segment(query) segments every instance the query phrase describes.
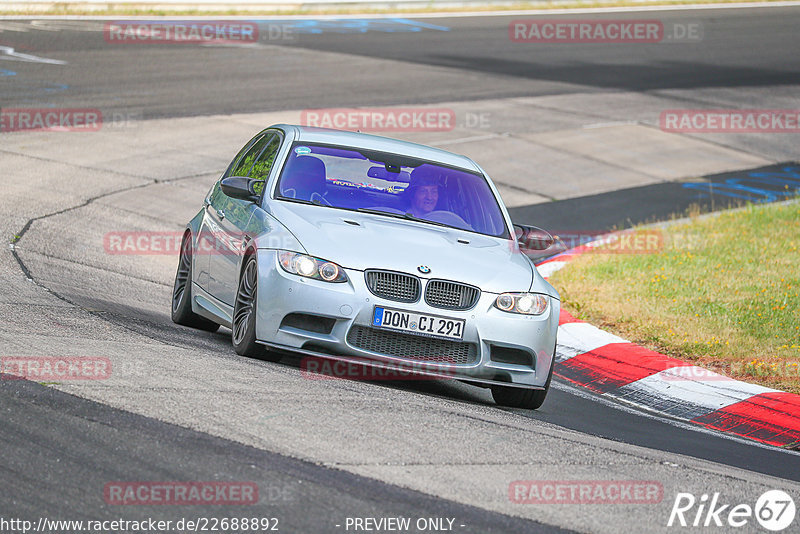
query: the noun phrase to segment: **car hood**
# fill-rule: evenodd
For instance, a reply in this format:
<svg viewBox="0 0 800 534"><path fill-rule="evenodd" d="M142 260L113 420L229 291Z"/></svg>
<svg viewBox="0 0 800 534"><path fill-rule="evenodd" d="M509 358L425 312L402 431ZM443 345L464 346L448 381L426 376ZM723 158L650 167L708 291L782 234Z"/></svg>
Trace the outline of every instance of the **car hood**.
<svg viewBox="0 0 800 534"><path fill-rule="evenodd" d="M511 291L529 291L533 277L533 269L528 259L514 250L509 240L397 218L308 205L276 202L272 206L273 215L291 231L308 254L337 263L343 267L357 270L382 269L412 273L423 278L439 278L472 284L484 291L499 293ZM430 268L430 274L422 274L417 268L422 265Z"/></svg>

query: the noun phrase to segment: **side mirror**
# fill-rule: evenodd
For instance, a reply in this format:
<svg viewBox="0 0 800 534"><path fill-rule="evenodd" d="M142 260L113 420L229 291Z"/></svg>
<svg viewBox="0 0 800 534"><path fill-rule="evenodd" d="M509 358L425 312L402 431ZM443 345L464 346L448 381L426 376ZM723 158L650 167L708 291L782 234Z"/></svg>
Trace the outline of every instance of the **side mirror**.
<svg viewBox="0 0 800 534"><path fill-rule="evenodd" d="M549 232L537 227L514 224L515 236L522 252L529 250L536 251L542 251L551 247L555 241L553 237Z"/></svg>
<svg viewBox="0 0 800 534"><path fill-rule="evenodd" d="M232 176L222 180L220 184L222 190L224 194L230 197L242 200L257 201L263 188L263 181L239 176Z"/></svg>

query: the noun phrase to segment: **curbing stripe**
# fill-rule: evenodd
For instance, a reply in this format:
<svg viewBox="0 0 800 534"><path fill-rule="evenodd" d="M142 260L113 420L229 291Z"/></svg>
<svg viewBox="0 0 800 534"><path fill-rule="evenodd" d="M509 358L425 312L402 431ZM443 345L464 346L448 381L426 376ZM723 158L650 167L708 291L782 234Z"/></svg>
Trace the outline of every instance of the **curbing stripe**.
<svg viewBox="0 0 800 534"><path fill-rule="evenodd" d="M754 440L765 444L795 448L800 444L800 396L728 378L713 372L650 350L625 340L578 319L562 309L559 318L556 375L595 392L659 413L684 420L715 430ZM607 234L594 242L569 250L536 264L540 274L546 278L564 267L572 260L614 234Z"/></svg>
<svg viewBox="0 0 800 534"><path fill-rule="evenodd" d="M776 446L796 445L800 440L800 396L784 392L774 392L761 394L698 418L691 421L709 428L738 435Z"/></svg>
<svg viewBox="0 0 800 534"><path fill-rule="evenodd" d="M559 342L556 349L556 359L557 363L562 363L576 356L580 355L584 353L582 350L565 346Z"/></svg>
<svg viewBox="0 0 800 534"><path fill-rule="evenodd" d="M539 272L543 277L548 278L555 272L561 269L567 263L564 261L552 261L536 265Z"/></svg>
<svg viewBox="0 0 800 534"><path fill-rule="evenodd" d="M562 364L560 373L570 380L600 393L606 393L658 373L668 367L683 366L688 364L679 360L673 359L627 341L623 343L610 343L599 347L589 352L571 358Z"/></svg>
<svg viewBox="0 0 800 534"><path fill-rule="evenodd" d="M702 381L688 378L674 368L651 375L613 391L609 395L637 404L643 405L653 410L684 419L693 419L741 402L761 393L777 391L757 385L745 383L718 375L719 379Z"/></svg>
<svg viewBox="0 0 800 534"><path fill-rule="evenodd" d="M558 334L559 344L566 348L576 350L578 354L590 352L598 348L614 343L627 343L627 341L615 335L606 332L592 325L585 323L571 322L573 323L560 324Z"/></svg>
<svg viewBox="0 0 800 534"><path fill-rule="evenodd" d="M559 325L564 325L570 323L583 323L585 322L577 319L568 312L561 307L559 318Z"/></svg>

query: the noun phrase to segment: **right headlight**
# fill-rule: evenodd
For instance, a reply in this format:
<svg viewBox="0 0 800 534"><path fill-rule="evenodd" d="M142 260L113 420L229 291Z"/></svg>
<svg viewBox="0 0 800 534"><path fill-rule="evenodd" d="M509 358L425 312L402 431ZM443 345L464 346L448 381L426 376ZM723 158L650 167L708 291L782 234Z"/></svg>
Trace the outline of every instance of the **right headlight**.
<svg viewBox="0 0 800 534"><path fill-rule="evenodd" d="M284 251L279 253L278 258L280 266L287 272L305 277L324 281L337 283L344 282L348 280L347 276L343 269L337 264L319 258L292 252Z"/></svg>
<svg viewBox="0 0 800 534"><path fill-rule="evenodd" d="M548 299L545 295L530 293L503 293L498 296L495 301L495 307L505 312L529 315L541 315L547 310L548 304Z"/></svg>

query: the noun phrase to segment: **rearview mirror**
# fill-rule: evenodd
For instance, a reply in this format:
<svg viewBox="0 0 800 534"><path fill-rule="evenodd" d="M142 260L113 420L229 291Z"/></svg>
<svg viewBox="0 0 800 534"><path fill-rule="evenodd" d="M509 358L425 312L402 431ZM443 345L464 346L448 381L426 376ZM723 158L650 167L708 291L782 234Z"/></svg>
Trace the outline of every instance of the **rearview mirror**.
<svg viewBox="0 0 800 534"><path fill-rule="evenodd" d="M222 180L220 184L222 190L224 194L230 197L242 200L257 201L263 188L263 181L239 176L232 176Z"/></svg>
<svg viewBox="0 0 800 534"><path fill-rule="evenodd" d="M555 241L553 237L549 232L537 227L514 224L515 236L520 247L523 252L527 250L542 251L551 247Z"/></svg>

